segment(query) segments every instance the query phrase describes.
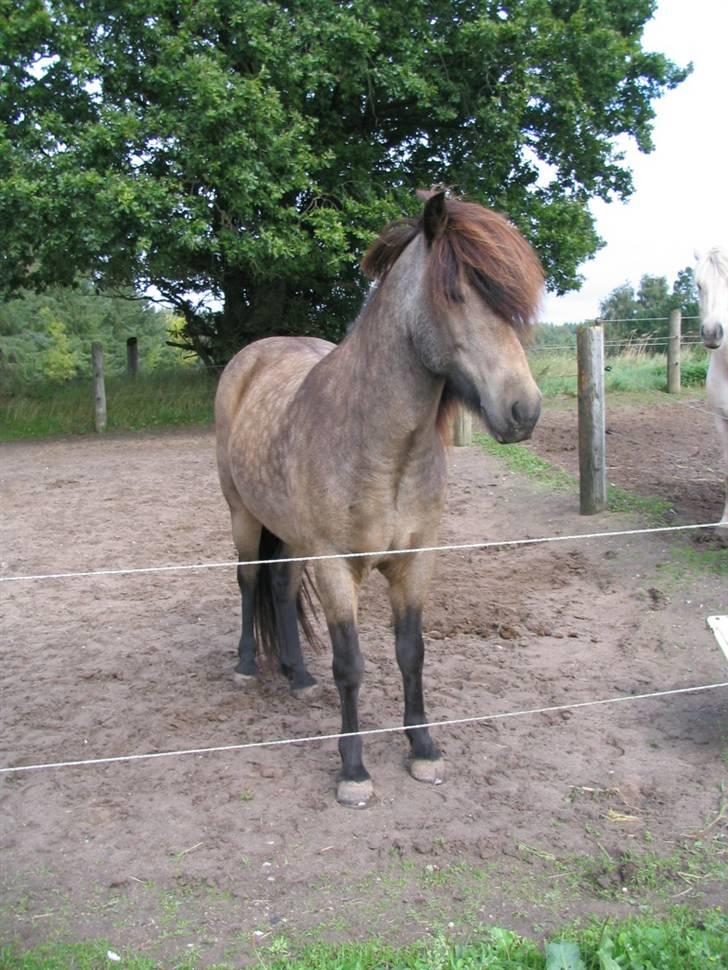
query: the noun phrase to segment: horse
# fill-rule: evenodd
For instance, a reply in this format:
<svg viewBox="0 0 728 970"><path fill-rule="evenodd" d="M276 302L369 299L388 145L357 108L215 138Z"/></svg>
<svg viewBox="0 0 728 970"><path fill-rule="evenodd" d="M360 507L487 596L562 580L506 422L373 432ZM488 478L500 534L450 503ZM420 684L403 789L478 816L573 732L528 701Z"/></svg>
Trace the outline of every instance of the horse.
<svg viewBox="0 0 728 970"><path fill-rule="evenodd" d="M715 422L722 447L725 479L725 504L717 532L723 541L728 541L728 250L714 247L702 255L696 254L697 262L695 276L699 299L700 321L700 336L704 346L711 351L706 382L707 401L715 416Z"/></svg>
<svg viewBox="0 0 728 970"><path fill-rule="evenodd" d="M310 621L312 586L324 613L333 652L332 669L341 709L340 767L335 796L344 807L366 807L375 790L364 764L357 702L365 668L357 630L358 593L367 573L376 568L387 580L394 627L395 652L404 687L404 725L409 743L408 769L415 780L439 784L443 775L441 753L427 730L422 678L424 655L422 615L434 562L433 552L417 551L436 544L446 491L448 434L454 402L461 402L481 416L488 431L499 443L528 439L539 417L541 395L529 369L524 348L542 298L543 272L535 252L505 215L441 191L419 193L425 205L418 217L398 219L386 226L362 258L362 270L374 282L357 319L339 345L313 337L269 337L252 342L236 354L221 375L215 401L218 470L222 491L229 507L242 609L242 625L235 676L246 684L257 677L261 657L278 664L294 696L303 694L316 684L304 664L297 620L310 641L316 637ZM336 556L303 563L276 560Z"/></svg>

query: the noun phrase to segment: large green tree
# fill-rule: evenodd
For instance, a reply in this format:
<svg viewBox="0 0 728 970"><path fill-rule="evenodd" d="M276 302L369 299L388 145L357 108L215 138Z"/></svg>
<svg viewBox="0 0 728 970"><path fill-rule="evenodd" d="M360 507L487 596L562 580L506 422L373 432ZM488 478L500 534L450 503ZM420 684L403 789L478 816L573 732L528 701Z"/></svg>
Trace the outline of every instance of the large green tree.
<svg viewBox="0 0 728 970"><path fill-rule="evenodd" d="M600 246L587 205L590 198L627 197L633 184L614 140L625 133L649 151L654 99L687 75L662 55L643 51L640 37L656 0L289 0L0 0L0 166L0 286L5 293L72 281L81 272L103 288L134 284L140 293L157 293L185 317L187 340L207 359L223 359L241 344L269 332L318 332L338 337L364 289L355 264L363 248L385 221L414 205L414 188L444 182L508 213L535 245L544 263L551 289L561 293L578 285L578 265Z"/></svg>

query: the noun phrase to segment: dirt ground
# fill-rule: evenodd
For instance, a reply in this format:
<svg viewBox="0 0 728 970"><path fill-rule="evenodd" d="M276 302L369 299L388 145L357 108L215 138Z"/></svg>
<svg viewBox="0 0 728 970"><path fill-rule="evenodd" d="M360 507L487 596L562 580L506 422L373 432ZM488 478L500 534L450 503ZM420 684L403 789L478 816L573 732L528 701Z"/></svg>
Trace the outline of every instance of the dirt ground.
<svg viewBox="0 0 728 970"><path fill-rule="evenodd" d="M707 410L704 399L686 394L674 403L656 404L652 401L612 407L607 403L606 440L608 481L644 497L659 497L668 503L677 523L710 523L719 520L722 512L723 478L719 441L713 427L713 417ZM546 410L528 447L544 458L574 475L578 476L578 436L576 406L570 408ZM707 538L701 534L699 542Z"/></svg>
<svg viewBox="0 0 728 970"><path fill-rule="evenodd" d="M682 903L700 908L725 902L728 859L728 689L720 689L442 727L433 732L446 757L447 779L437 788L416 783L405 772L406 741L397 733L365 739L365 754L378 799L364 812L343 809L333 799L338 755L333 741L0 775L0 941L24 947L49 939L105 938L118 954L132 947L172 965L181 958L246 965L260 952L314 940L340 941L378 936L395 944L435 932L465 938L486 924L538 935L588 914L622 916ZM234 570L224 569L1 583L0 767L206 747L324 734L338 731L338 706L327 653L309 659L321 685L314 700L297 701L273 675L244 690L231 678L240 620ZM728 668L705 619L728 608L728 585L709 537L660 535L584 540L441 554L426 619L426 697L432 721L520 711L728 681ZM226 510L216 480L212 432L192 431L0 445L0 576L232 559ZM723 502L709 417L684 407L635 408L609 412L609 481L670 500L679 522L714 521ZM579 516L577 495L540 489L476 447L455 450L442 542L458 543L618 530L640 524L624 515ZM365 729L401 723L402 701L383 584L373 576L362 597L360 634L368 663L360 710ZM575 415L547 410L534 436L533 449L556 464L575 470Z"/></svg>

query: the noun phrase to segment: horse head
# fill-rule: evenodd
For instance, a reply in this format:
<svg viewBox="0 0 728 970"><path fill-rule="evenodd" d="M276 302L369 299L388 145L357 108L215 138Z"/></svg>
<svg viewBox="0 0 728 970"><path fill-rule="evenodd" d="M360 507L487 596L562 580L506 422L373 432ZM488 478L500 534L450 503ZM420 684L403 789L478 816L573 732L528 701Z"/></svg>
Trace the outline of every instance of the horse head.
<svg viewBox="0 0 728 970"><path fill-rule="evenodd" d="M539 308L544 278L537 256L518 230L502 215L480 205L449 197L444 190L425 194L425 209L418 220L402 220L390 227L370 249L363 263L366 272L399 296L403 313L409 320L409 339L426 371L444 380L444 400L458 399L482 418L490 434L502 444L529 438L540 414L541 394L531 374L524 347Z"/></svg>
<svg viewBox="0 0 728 970"><path fill-rule="evenodd" d="M695 277L699 297L700 319L700 337L706 347L713 350L718 349L725 339L728 332L728 252L714 246L702 255L696 254L697 263Z"/></svg>

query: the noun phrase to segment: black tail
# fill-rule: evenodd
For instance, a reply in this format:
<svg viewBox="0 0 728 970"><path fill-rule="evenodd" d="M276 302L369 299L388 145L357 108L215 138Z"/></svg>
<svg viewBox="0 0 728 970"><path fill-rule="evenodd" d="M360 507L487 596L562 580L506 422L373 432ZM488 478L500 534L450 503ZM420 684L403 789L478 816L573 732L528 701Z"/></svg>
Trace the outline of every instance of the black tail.
<svg viewBox="0 0 728 970"><path fill-rule="evenodd" d="M273 582L273 564L259 566L255 596L255 633L259 649L267 660L277 663L279 656L279 634L275 608L275 598ZM305 569L297 596L296 604L299 625L305 639L311 647L318 650L322 648L322 643L313 625L317 615L316 604L318 598L312 579ZM259 548L259 560L272 560L284 558L285 548L283 542L263 526Z"/></svg>

